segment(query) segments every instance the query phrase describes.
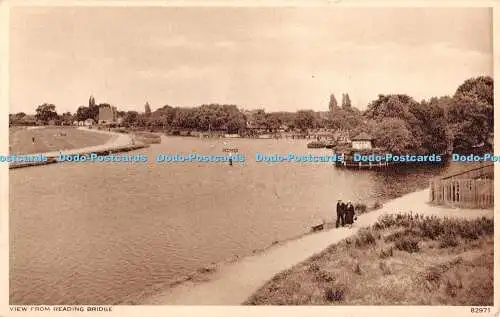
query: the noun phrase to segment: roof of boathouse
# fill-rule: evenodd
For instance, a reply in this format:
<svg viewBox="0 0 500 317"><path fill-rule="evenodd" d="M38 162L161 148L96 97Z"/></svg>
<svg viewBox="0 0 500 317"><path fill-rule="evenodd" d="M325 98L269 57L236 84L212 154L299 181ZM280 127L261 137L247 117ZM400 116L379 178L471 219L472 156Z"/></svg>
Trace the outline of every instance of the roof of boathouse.
<svg viewBox="0 0 500 317"><path fill-rule="evenodd" d="M369 141L373 140L373 137L364 132L362 132L355 137L350 140L353 141Z"/></svg>

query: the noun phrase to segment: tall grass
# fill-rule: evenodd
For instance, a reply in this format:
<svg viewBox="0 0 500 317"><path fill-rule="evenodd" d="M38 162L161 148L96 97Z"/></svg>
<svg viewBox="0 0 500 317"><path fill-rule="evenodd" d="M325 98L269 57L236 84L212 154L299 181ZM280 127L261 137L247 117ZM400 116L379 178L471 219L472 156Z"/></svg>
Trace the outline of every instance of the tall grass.
<svg viewBox="0 0 500 317"><path fill-rule="evenodd" d="M493 219L484 217L471 220L432 216L426 216L409 213L404 214L394 214L384 215L380 217L375 224L368 228L361 228L355 236L343 240L343 244L348 247L363 248L377 245L377 240L382 239L387 243L394 243L390 248L379 250L379 256L381 259L393 256L393 249L413 253L420 251L420 242L424 240L433 240L438 241L439 248L451 248L459 245L461 239L468 240L475 240L483 236L493 234L494 226ZM391 228L391 233L383 237L383 232Z"/></svg>
<svg viewBox="0 0 500 317"><path fill-rule="evenodd" d="M494 233L494 225L493 220L485 217L470 220L433 216L428 216L408 214L392 214L380 216L378 220L371 228L376 231L394 227L399 227L407 229L411 229L404 232L406 234L411 233L416 236L433 240L439 239L446 239L449 241L457 237L470 240L474 240L485 235L490 235Z"/></svg>

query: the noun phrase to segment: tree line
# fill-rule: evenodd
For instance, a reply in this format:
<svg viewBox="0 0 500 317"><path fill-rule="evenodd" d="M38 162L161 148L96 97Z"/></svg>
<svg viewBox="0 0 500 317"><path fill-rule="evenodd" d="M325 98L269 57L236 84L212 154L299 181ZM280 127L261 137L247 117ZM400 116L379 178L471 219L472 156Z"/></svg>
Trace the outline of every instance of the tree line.
<svg viewBox="0 0 500 317"><path fill-rule="evenodd" d="M408 95L402 94L379 95L376 100L371 101L365 111L361 111L352 105L348 94L342 94L342 103L339 107L334 95L330 95L329 112L316 112L312 110L301 110L294 112L266 112L262 109L243 111L235 105L219 104L207 104L194 107L176 107L165 105L153 111L147 102L143 112L133 111L118 111L117 116L122 118L122 125L126 127L166 131L181 130L204 131L221 131L246 135L254 133L271 133L281 130L305 133L313 129L347 130L351 138L364 131L374 137L376 146L384 148L394 153L440 153L451 147L458 152L466 152L480 144L492 148L493 118L493 79L487 75L468 79L459 86L453 96L435 97L418 102ZM100 106L110 106L106 103L97 104L91 95L87 106L80 106L74 115L68 112L58 115L54 104L45 103L37 106L34 118L23 113L9 115L10 124L27 124L29 120L43 122L53 121L60 124L70 124L74 121L83 121L90 118L97 121Z"/></svg>

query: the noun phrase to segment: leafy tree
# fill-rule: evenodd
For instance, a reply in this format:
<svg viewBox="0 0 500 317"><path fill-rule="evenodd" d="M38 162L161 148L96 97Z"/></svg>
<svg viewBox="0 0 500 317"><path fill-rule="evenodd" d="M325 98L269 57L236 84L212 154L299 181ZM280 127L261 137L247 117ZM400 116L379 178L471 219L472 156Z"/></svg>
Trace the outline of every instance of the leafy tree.
<svg viewBox="0 0 500 317"><path fill-rule="evenodd" d="M43 104L38 106L36 110L36 113L35 118L45 123L46 123L50 120L56 120L58 117L58 115L55 109L56 109L55 105L46 103Z"/></svg>
<svg viewBox="0 0 500 317"><path fill-rule="evenodd" d="M454 103L449 112L449 117L451 129L453 136L453 147L456 152L463 152L465 153L471 150L473 146L488 141L489 133L493 130L489 123L489 105L486 104L469 95L457 95L454 99Z"/></svg>
<svg viewBox="0 0 500 317"><path fill-rule="evenodd" d="M399 154L413 153L413 151L415 144L412 134L407 128L406 122L404 120L395 118L389 118L379 122L371 122L372 134L376 141L376 146L381 147L392 153Z"/></svg>
<svg viewBox="0 0 500 317"><path fill-rule="evenodd" d="M299 110L297 113L297 118L296 116L295 124L300 130L304 132L308 129L313 128L315 125L315 118L314 111L310 110Z"/></svg>
<svg viewBox="0 0 500 317"><path fill-rule="evenodd" d="M271 131L275 131L278 130L283 123L283 121L279 113L267 113L265 118L266 120L266 128Z"/></svg>
<svg viewBox="0 0 500 317"><path fill-rule="evenodd" d="M61 115L61 120L64 124L69 125L73 122L73 116L70 112L66 112Z"/></svg>
<svg viewBox="0 0 500 317"><path fill-rule="evenodd" d="M363 120L361 114L355 112L349 111L343 108L338 109L338 110L331 114L330 118L328 121L328 127L334 129L340 129L347 130L354 129L362 124Z"/></svg>
<svg viewBox="0 0 500 317"><path fill-rule="evenodd" d="M246 120L244 114L240 112L236 105L223 105L222 108L225 114L225 122L224 126L225 130L229 133L237 133L242 130L246 128Z"/></svg>
<svg viewBox="0 0 500 317"><path fill-rule="evenodd" d="M127 111L124 117L123 124L130 127L131 125L132 127L136 126L138 121L139 115L137 111Z"/></svg>
<svg viewBox="0 0 500 317"><path fill-rule="evenodd" d="M84 121L89 118L89 108L84 106L80 106L77 110L76 114L75 116L77 121Z"/></svg>
<svg viewBox="0 0 500 317"><path fill-rule="evenodd" d="M405 123L406 129L410 132L414 142L414 146L413 151L417 153L426 152L427 150L422 147L422 140L424 136L420 121L416 118L414 112L418 111L419 103L409 96L402 94L398 94L394 95L379 95L377 100L372 101L368 106L368 108L364 115L368 119L374 120L378 122L382 122L391 119L400 119Z"/></svg>
<svg viewBox="0 0 500 317"><path fill-rule="evenodd" d="M179 128L194 129L198 128L199 119L197 118L198 112L198 110L194 108L181 108L179 107L175 109L175 115L173 119L173 126Z"/></svg>
<svg viewBox="0 0 500 317"><path fill-rule="evenodd" d="M267 116L264 109L258 109L252 116L253 122L257 127L263 129L267 128L267 124L266 119Z"/></svg>
<svg viewBox="0 0 500 317"><path fill-rule="evenodd" d="M493 133L494 124L493 109L494 104L493 81L492 77L481 76L479 77L467 79L464 83L459 86L453 98L453 104L449 107L447 116L453 137L453 145L454 151L464 153L470 151L474 145L477 145L482 143L487 144L491 149L493 145L488 143L490 134Z"/></svg>
<svg viewBox="0 0 500 317"><path fill-rule="evenodd" d="M447 150L450 140L450 132L447 125L446 114L447 104L450 98L446 97L436 98L434 97L428 102L424 100L417 106L412 106L411 112L413 113L418 122L418 126L421 132L420 143L421 141L420 147L422 152L439 153L437 154L443 153Z"/></svg>

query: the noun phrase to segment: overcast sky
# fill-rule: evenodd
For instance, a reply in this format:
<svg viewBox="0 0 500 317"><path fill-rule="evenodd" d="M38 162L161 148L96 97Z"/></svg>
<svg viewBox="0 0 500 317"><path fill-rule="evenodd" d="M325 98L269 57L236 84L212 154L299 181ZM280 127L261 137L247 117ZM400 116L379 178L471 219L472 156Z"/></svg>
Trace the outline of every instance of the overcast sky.
<svg viewBox="0 0 500 317"><path fill-rule="evenodd" d="M451 95L466 78L481 75L492 75L492 12L486 8L428 9L400 8L396 9L320 8L82 8L19 8L11 8L10 58L11 62L11 112L34 113L36 105L46 102L55 104L58 112L68 111L75 112L79 105L87 105L90 94L94 95L97 102L108 102L123 110L143 111L145 102L149 101L153 110L167 104L174 106L194 106L206 103L231 103L247 109L263 107L268 111L294 111L298 109L328 110L329 93L334 93L340 104L342 92L348 92L355 107L362 109L380 93L406 93L418 100L432 96Z"/></svg>

